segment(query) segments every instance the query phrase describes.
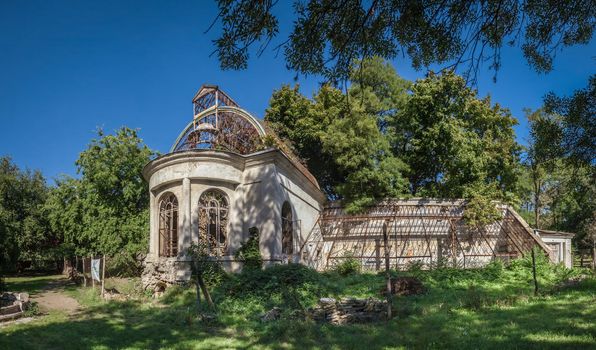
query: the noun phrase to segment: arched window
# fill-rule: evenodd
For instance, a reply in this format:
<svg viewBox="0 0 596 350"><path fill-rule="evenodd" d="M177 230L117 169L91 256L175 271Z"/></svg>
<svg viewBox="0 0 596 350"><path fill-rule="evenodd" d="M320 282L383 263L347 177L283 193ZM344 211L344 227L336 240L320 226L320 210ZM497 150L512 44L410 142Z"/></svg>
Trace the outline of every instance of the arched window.
<svg viewBox="0 0 596 350"><path fill-rule="evenodd" d="M281 217L282 215L282 253L289 255L293 254L293 221L292 208L287 200L282 206Z"/></svg>
<svg viewBox="0 0 596 350"><path fill-rule="evenodd" d="M159 203L159 256L172 257L177 256L178 250L178 202L176 196L170 193L164 195Z"/></svg>
<svg viewBox="0 0 596 350"><path fill-rule="evenodd" d="M199 200L199 239L207 242L211 253L218 256L224 255L227 245L227 234L228 212L229 206L227 196L219 190L208 190L202 194Z"/></svg>

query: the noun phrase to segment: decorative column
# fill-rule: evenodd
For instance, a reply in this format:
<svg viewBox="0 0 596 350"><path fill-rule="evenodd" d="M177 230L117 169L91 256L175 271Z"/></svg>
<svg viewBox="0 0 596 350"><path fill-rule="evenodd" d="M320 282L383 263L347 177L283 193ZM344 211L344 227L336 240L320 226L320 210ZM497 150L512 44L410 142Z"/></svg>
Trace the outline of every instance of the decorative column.
<svg viewBox="0 0 596 350"><path fill-rule="evenodd" d="M182 188L183 211L182 216L182 233L181 238L179 244L180 244L179 248L181 252L185 252L183 251L190 246L192 237L191 230L191 207L192 203L191 198L191 188L190 179L187 177L183 179Z"/></svg>
<svg viewBox="0 0 596 350"><path fill-rule="evenodd" d="M157 210L155 201L156 201L154 193L150 190L149 206L150 228L149 237L149 255L154 258L158 256L158 248L157 246L158 242L157 238L158 234L156 226L156 212Z"/></svg>

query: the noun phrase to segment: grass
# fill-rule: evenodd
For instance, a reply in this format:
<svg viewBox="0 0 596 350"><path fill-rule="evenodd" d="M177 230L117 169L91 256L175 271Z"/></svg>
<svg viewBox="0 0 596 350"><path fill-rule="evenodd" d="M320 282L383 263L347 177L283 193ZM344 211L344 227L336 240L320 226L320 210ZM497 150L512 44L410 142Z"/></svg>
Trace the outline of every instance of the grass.
<svg viewBox="0 0 596 350"><path fill-rule="evenodd" d="M311 306L322 296L378 297L383 284L383 276L371 273L353 274L344 277L334 272L321 274L299 266L279 266L262 271L254 271L228 277L211 291L218 307L215 320L203 321L194 310L194 288L174 287L157 303L146 300L123 302L103 302L89 289L77 288L67 291L86 307L77 315L55 312L31 323L0 328L0 349L232 349L236 348L291 349L317 348L322 349L391 349L396 348L451 349L596 349L596 279L592 276L572 287L556 288L560 282L579 273L558 267L539 266L541 294L535 297L527 263L519 260L506 269L497 264L478 270L439 269L431 271L422 271L413 267L409 272L398 272L420 278L428 290L424 295L394 298L396 318L386 323L338 326L313 323L296 316L297 310ZM274 306L281 306L284 312L280 321L261 323L258 315ZM7 278L9 288L16 286L36 286L38 282Z"/></svg>

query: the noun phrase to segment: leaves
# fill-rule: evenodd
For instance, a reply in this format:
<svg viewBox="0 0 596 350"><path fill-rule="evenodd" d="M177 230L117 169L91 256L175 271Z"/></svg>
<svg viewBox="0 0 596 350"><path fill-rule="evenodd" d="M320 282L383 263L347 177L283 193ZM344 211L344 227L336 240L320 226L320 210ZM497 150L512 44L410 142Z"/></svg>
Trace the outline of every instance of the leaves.
<svg viewBox="0 0 596 350"><path fill-rule="evenodd" d="M324 76L331 83L353 79L351 67L355 59L366 59L377 56L389 59L407 55L416 69L436 64L443 65L447 68L463 68L465 78L474 80L479 67L487 62L496 73L501 65L501 48L505 45L521 47L526 60L537 72L550 72L553 68L553 57L564 47L588 43L596 26L596 8L593 1L586 0L564 1L535 0L517 1L473 1L459 0L437 1L406 1L384 0L369 1L349 0L310 0L294 2L294 21L290 33L275 49L283 49L287 66L299 74L315 74ZM259 55L278 34L279 26L277 17L273 12L276 1L218 0L219 15L223 28L220 36L214 42L222 69L243 69L247 67L250 47L260 42Z"/></svg>
<svg viewBox="0 0 596 350"><path fill-rule="evenodd" d="M149 235L148 212L149 195L146 184L141 175L142 168L157 154L142 143L135 130L123 127L113 135L107 135L98 129L98 139L94 139L76 162L81 179L66 178L58 179L56 188L52 190L46 204L49 219L54 230L64 233L64 249L71 254L83 255L102 254L111 255L122 254L135 258L138 253L145 252Z"/></svg>

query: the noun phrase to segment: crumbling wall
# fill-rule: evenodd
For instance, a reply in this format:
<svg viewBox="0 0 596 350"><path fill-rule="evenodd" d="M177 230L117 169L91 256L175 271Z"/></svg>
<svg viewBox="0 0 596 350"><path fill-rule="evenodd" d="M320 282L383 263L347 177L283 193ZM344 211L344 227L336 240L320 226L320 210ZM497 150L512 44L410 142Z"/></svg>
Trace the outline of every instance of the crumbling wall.
<svg viewBox="0 0 596 350"><path fill-rule="evenodd" d="M191 278L190 261L167 258L159 257L161 258L147 259L143 262L143 270L141 280L144 290L152 291L154 293L161 293L169 286L182 283L187 281Z"/></svg>

